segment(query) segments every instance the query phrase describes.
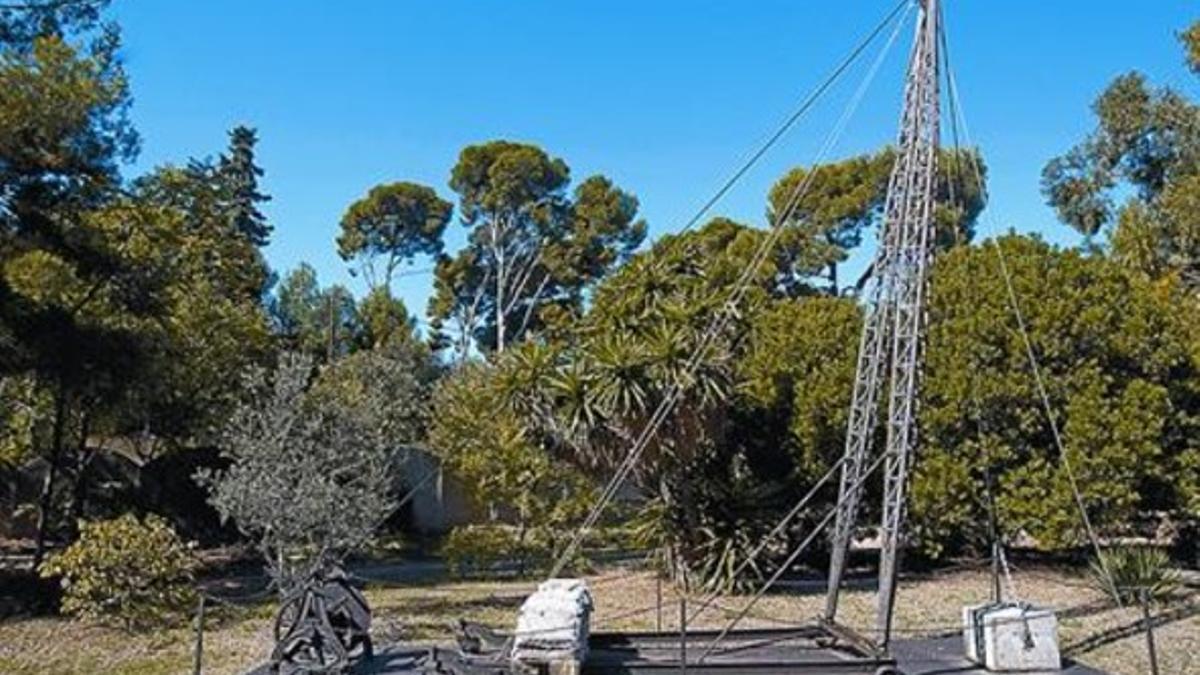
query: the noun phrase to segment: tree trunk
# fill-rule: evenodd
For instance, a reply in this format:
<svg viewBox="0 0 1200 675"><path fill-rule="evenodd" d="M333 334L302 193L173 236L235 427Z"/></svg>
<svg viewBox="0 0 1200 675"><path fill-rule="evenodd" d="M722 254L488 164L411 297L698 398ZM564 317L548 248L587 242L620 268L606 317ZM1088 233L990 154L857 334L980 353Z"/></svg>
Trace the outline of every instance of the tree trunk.
<svg viewBox="0 0 1200 675"><path fill-rule="evenodd" d="M53 501L53 487L56 479L64 443L64 430L66 422L66 394L60 377L56 390L54 406L55 410L50 454L48 460L48 466L44 476L39 499L39 509L36 527L35 548L33 558L33 566L35 571L44 559L47 530L49 525Z"/></svg>
<svg viewBox="0 0 1200 675"><path fill-rule="evenodd" d="M327 356L327 363L332 364L335 358L336 336L336 325L334 307L335 298L332 290L329 294L327 303L328 325Z"/></svg>
<svg viewBox="0 0 1200 675"><path fill-rule="evenodd" d="M691 489L686 480L681 481L676 473L672 471L663 473L659 480L659 494L662 501L665 533L665 547L669 554L667 571L672 580L686 589L690 559L690 544L688 534L694 531L695 515L689 512L692 502Z"/></svg>
<svg viewBox="0 0 1200 675"><path fill-rule="evenodd" d="M504 301L504 257L502 252L497 249L497 267L495 299L496 347L497 353L502 353L505 348L505 324Z"/></svg>
<svg viewBox="0 0 1200 675"><path fill-rule="evenodd" d="M486 270L483 278L476 290L475 295L467 312L460 320L459 352L459 366L465 364L469 356L471 344L474 334L477 321L479 306L483 298L486 287L490 280L491 270Z"/></svg>
<svg viewBox="0 0 1200 675"><path fill-rule="evenodd" d="M507 259L503 237L506 227L500 216L494 214L492 218L491 242L496 272L495 300L496 350L500 354L504 351L506 338L505 315L506 306L505 289L507 282Z"/></svg>
<svg viewBox="0 0 1200 675"><path fill-rule="evenodd" d="M687 537L699 530L699 523L695 509L695 487L689 477L685 475L679 477L678 502L681 513L684 528L680 541L680 561L684 587L687 589L690 569L695 558L694 542Z"/></svg>
<svg viewBox="0 0 1200 675"><path fill-rule="evenodd" d="M527 523L526 509L523 507L518 507L518 523L516 540L518 557L518 577L523 578L526 573L529 561L529 552L525 545L528 530Z"/></svg>
<svg viewBox="0 0 1200 675"><path fill-rule="evenodd" d="M468 329L468 322L464 321L460 323L460 333L458 341L458 356L457 360L460 367L466 364L470 351L470 345Z"/></svg>
<svg viewBox="0 0 1200 675"><path fill-rule="evenodd" d="M87 483L86 479L89 472L90 463L95 453L87 449L87 440L90 434L90 414L85 412L81 421L77 457L76 471L72 492L71 515L71 526L75 527L86 515L86 511Z"/></svg>
<svg viewBox="0 0 1200 675"><path fill-rule="evenodd" d="M864 271L855 284L855 291L860 297L864 289L876 272L875 267L875 263L873 260Z"/></svg>
<svg viewBox="0 0 1200 675"><path fill-rule="evenodd" d="M550 275L548 271L544 276L527 307L521 324L518 330L518 337L526 332L527 328L542 294L550 279Z"/></svg>

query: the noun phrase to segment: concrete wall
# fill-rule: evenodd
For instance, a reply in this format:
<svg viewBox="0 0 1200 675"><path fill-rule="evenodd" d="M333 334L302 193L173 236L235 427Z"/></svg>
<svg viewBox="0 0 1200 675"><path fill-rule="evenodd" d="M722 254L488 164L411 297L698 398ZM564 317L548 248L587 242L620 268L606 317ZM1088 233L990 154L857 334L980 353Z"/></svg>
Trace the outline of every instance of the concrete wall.
<svg viewBox="0 0 1200 675"><path fill-rule="evenodd" d="M415 450L406 467L403 486L400 494L406 494L412 485L420 481L431 471L436 472L433 478L424 483L412 497L409 506L413 526L419 533L433 535L446 533L455 526L476 522L476 511L463 486L442 470L434 457L422 450Z"/></svg>

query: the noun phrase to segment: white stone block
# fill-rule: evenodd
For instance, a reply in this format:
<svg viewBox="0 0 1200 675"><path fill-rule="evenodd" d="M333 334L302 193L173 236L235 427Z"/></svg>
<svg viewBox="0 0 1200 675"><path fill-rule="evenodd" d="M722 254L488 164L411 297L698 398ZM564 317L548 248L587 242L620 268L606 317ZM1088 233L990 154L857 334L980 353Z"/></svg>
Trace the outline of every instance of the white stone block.
<svg viewBox="0 0 1200 675"><path fill-rule="evenodd" d="M964 627L964 645L967 658L995 672L1015 672L1058 671L1061 667L1057 631L1057 620L1053 611L1024 604L1001 603L965 607L963 611Z"/></svg>
<svg viewBox="0 0 1200 675"><path fill-rule="evenodd" d="M585 582L578 579L553 579L542 583L535 592L526 599L519 612L513 647L513 658L525 663L559 664L570 662L581 664L586 658L592 606L592 598Z"/></svg>

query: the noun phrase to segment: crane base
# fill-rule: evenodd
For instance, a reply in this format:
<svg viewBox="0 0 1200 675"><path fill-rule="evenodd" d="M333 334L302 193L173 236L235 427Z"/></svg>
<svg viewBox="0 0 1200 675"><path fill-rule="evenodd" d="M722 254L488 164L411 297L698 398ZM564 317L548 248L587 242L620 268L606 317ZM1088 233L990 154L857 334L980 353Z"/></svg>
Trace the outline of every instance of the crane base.
<svg viewBox="0 0 1200 675"><path fill-rule="evenodd" d="M589 656L583 668L584 675L650 675L667 672L720 673L727 675L770 675L800 672L825 673L866 673L874 675L897 672L895 660L873 649L864 649L862 643L839 630L817 624L794 628L746 630L730 632L710 654L703 654L718 635L718 631L688 631L686 636L676 633L595 633L591 636Z"/></svg>

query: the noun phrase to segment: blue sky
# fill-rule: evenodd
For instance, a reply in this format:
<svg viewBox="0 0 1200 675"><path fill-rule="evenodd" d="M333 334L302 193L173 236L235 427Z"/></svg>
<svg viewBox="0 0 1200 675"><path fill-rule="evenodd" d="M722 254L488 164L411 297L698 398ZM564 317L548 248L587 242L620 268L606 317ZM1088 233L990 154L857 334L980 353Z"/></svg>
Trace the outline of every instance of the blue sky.
<svg viewBox="0 0 1200 675"><path fill-rule="evenodd" d="M265 190L275 197L265 209L276 229L267 257L280 272L308 260L326 283L338 281L362 291L334 250L338 219L347 205L379 181L409 180L427 183L452 200L446 181L458 152L465 145L500 137L535 142L568 162L576 179L602 172L639 197L652 237L676 230L857 40L893 6L895 0L707 2L609 0L605 3L483 0L473 2L222 0L179 2L117 0L114 13L125 29L125 56L135 95L133 118L143 136L143 153L129 173L222 151L227 128L242 122L258 128ZM980 224L984 234L1011 227L1069 245L1077 240L1053 218L1037 189L1042 165L1090 130L1092 98L1117 74L1136 68L1161 83L1198 95L1200 82L1186 71L1174 33L1200 16L1194 1L1032 0L947 0L945 4L954 65L971 132L990 163L992 201ZM866 67L869 58L720 203L715 212L762 226L766 190L790 166L810 163ZM877 149L895 136L903 61L911 35L906 29L832 154L834 158ZM398 280L393 290L422 315L432 280L418 275ZM461 244L462 227L456 222L449 227L448 248Z"/></svg>

